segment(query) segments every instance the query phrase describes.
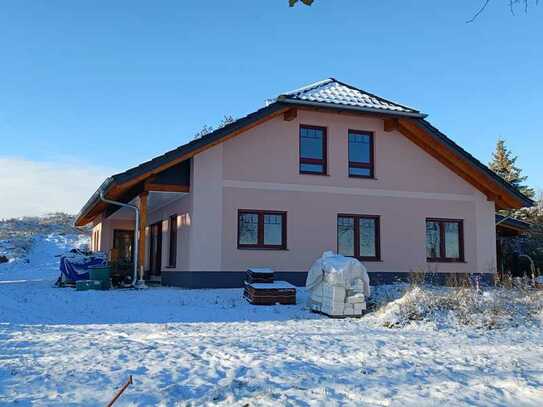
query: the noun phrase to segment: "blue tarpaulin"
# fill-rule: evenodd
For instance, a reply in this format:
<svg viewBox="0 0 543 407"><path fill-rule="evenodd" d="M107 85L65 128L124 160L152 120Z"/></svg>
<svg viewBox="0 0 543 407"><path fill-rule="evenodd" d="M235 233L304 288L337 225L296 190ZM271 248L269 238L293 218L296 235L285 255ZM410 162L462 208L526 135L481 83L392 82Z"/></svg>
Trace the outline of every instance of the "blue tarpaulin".
<svg viewBox="0 0 543 407"><path fill-rule="evenodd" d="M76 251L62 256L60 260L60 266L61 278L63 282L74 282L80 280L89 280L89 268L93 266L104 266L108 264L103 254L94 253L92 254L86 254L82 252Z"/></svg>

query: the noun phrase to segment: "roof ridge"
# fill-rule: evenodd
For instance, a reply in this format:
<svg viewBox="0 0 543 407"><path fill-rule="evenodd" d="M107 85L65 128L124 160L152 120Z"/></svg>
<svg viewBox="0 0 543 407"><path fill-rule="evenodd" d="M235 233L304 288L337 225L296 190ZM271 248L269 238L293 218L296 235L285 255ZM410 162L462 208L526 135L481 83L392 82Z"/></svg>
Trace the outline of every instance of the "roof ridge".
<svg viewBox="0 0 543 407"><path fill-rule="evenodd" d="M408 110L410 110L414 112L420 113L420 111L411 107L402 104L397 102L390 99L386 99L382 97L367 91L367 90L362 89L349 84L338 80L334 78L330 78L332 79L336 82L351 89L364 93L381 101L387 103L396 105Z"/></svg>
<svg viewBox="0 0 543 407"><path fill-rule="evenodd" d="M332 76L327 78L278 95L274 100L277 101L289 101L299 103L334 104L338 105L351 106L351 108L374 109L382 111L388 111L424 117L426 116L418 110L409 106L387 99L365 90L341 81ZM356 92L355 100L350 99L346 92ZM331 89L330 95L328 95L327 89Z"/></svg>
<svg viewBox="0 0 543 407"><path fill-rule="evenodd" d="M306 91L315 89L326 84L333 82L333 81L338 82L335 78L331 77L325 79L308 84L290 91L284 92L279 95L280 96L288 96Z"/></svg>

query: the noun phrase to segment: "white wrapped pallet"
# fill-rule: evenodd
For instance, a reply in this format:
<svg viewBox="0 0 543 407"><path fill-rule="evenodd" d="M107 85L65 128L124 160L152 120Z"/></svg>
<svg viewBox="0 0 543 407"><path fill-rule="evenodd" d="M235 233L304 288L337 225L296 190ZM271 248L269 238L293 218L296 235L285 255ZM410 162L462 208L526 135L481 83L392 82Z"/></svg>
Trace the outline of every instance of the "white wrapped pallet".
<svg viewBox="0 0 543 407"><path fill-rule="evenodd" d="M361 316L366 308L366 299L370 294L369 278L366 269L358 260L329 252L325 252L312 266L308 274L306 286L310 292L310 308L314 311L320 312L332 316Z"/></svg>

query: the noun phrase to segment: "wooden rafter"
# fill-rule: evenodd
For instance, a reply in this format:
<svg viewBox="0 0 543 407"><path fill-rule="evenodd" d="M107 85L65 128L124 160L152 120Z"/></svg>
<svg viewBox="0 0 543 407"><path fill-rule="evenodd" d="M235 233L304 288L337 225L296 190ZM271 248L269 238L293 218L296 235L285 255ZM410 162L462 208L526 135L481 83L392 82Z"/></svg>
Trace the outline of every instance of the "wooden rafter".
<svg viewBox="0 0 543 407"><path fill-rule="evenodd" d="M284 112L283 117L285 121L291 121L297 118L297 111L299 111L295 108L292 108Z"/></svg>
<svg viewBox="0 0 543 407"><path fill-rule="evenodd" d="M432 138L430 134L419 127L410 119L403 119L399 119L398 131L454 172L485 194L488 200L495 202L498 209L513 208L521 207L522 203L518 200L514 199L503 187L489 177L483 174L458 153L442 143Z"/></svg>

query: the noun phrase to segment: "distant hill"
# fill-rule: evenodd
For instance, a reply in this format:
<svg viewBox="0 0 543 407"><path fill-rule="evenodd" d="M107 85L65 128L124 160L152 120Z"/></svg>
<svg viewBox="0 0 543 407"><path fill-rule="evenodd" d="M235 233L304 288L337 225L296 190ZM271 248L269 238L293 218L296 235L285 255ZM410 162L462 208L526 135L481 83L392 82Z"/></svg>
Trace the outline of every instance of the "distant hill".
<svg viewBox="0 0 543 407"><path fill-rule="evenodd" d="M75 216L63 213L54 213L39 217L26 217L0 220L0 256L4 256L11 259L26 257L32 245L33 238L37 236L47 236L53 234L61 235L82 234L90 234L90 229L80 229L73 227Z"/></svg>

